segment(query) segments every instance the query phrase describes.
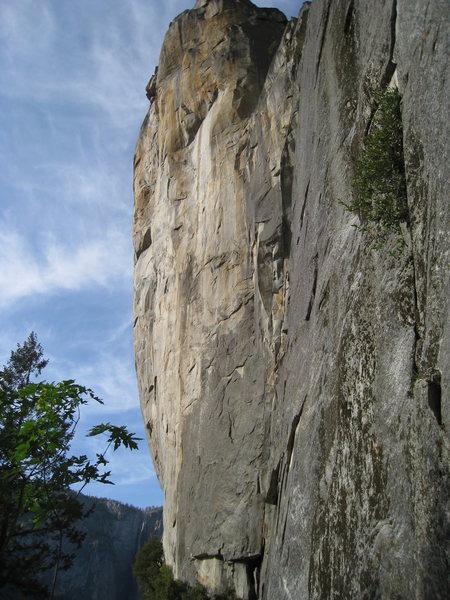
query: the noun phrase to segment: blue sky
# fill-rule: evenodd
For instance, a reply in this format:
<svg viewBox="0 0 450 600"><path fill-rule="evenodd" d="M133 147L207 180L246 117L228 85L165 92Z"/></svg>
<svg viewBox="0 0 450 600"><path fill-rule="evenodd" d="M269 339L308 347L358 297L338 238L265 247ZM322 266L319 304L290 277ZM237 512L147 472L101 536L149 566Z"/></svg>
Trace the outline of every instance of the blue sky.
<svg viewBox="0 0 450 600"><path fill-rule="evenodd" d="M0 366L6 363L16 343L23 342L32 330L36 332L50 362L44 377L51 382L70 377L91 388L106 402L104 406L85 409L79 429L81 433L95 423L108 420L123 425L145 438L139 406L132 350L132 159L138 132L149 105L144 89L156 65L163 37L173 17L195 4L194 0L0 0ZM119 452L109 455L114 486L92 485L85 491L141 506L162 505L162 498L145 439L137 453ZM274 0L254 3L279 7L288 16L297 15L301 0ZM93 454L100 449L99 442L79 436L75 449Z"/></svg>

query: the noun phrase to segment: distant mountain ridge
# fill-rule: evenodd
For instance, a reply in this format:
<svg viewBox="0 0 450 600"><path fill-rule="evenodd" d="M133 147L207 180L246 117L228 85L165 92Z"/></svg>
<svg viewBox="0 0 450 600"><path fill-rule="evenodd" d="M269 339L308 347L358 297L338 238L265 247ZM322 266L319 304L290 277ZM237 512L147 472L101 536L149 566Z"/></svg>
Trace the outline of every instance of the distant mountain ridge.
<svg viewBox="0 0 450 600"><path fill-rule="evenodd" d="M88 509L93 503L95 507L90 516L80 522L79 529L87 534L82 546L78 552L72 567L67 571L58 573L55 600L77 600L81 597L85 600L137 600L139 596L137 586L132 573L132 569L137 551L151 534L161 538L163 525L162 516L162 508L153 508L141 509L109 499L82 496L81 499ZM51 579L52 573L47 573L45 579L46 583Z"/></svg>

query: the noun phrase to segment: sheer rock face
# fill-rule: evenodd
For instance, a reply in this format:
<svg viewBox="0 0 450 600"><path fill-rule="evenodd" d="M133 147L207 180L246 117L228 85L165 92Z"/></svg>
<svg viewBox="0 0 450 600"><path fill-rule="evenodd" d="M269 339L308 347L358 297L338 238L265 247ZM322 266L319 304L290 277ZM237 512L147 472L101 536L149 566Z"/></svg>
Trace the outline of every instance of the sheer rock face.
<svg viewBox="0 0 450 600"><path fill-rule="evenodd" d="M247 570L244 561L260 554L264 502L258 483L262 466L266 361L255 330L255 284L253 274L253 251L248 239L244 185L245 151L248 144L248 122L260 95L269 65L287 23L280 11L258 9L249 2L213 1L197 3L197 7L174 20L165 38L157 73L147 89L154 99L139 139L135 161L136 206L134 236L137 261L135 275L135 352L143 411L155 464L164 492L164 545L167 558L177 576L190 577L199 569L207 585L220 585L222 574L215 563L230 562L227 577L247 588Z"/></svg>
<svg viewBox="0 0 450 600"><path fill-rule="evenodd" d="M446 597L446 486L448 471L449 324L448 311L449 184L446 177L449 129L443 102L448 96L448 9L444 0L404 0L379 2L315 0L288 24L277 10L255 8L249 1L199 0L193 9L177 17L166 34L157 71L146 89L151 105L140 134L135 155L135 354L142 409L155 466L164 492L164 544L167 559L178 577L200 580L212 590L233 586L242 598ZM394 238L379 250L354 226L359 221L340 204L351 197L355 163L371 120L374 91L395 84L401 92L409 218L403 229L408 248L401 257L393 258Z"/></svg>

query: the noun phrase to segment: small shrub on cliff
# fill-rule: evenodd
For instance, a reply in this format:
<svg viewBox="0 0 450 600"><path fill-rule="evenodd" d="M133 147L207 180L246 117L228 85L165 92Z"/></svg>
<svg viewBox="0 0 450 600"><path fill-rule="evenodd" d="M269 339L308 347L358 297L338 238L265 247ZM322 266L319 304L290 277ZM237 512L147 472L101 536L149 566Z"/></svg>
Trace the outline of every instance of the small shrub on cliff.
<svg viewBox="0 0 450 600"><path fill-rule="evenodd" d="M163 549L161 541L154 536L150 536L146 543L141 547L136 557L135 563L133 567L133 574L143 595L144 600L184 600L188 598L183 595L187 586L180 581L174 580L171 569L164 562Z"/></svg>
<svg viewBox="0 0 450 600"><path fill-rule="evenodd" d="M406 185L403 152L403 133L401 115L401 97L397 89L386 89L375 94L376 109L361 154L355 161L354 198L350 203L343 203L347 210L358 213L361 223L361 229L370 233L375 242L376 247L381 247L391 233L397 233L399 249L404 244L399 224L408 220Z"/></svg>
<svg viewBox="0 0 450 600"><path fill-rule="evenodd" d="M222 594L209 596L205 588L199 583L193 587L181 581L174 579L170 568L164 563L163 548L160 540L154 536L150 536L146 543L139 549L133 569L133 573L144 600L235 600L236 597L233 591L228 591Z"/></svg>
<svg viewBox="0 0 450 600"><path fill-rule="evenodd" d="M164 562L162 545L159 539L154 536L150 536L146 543L142 545L136 557L135 563L133 567L133 573L139 587L145 594L146 599L149 593L154 593L157 580L160 576L160 572Z"/></svg>
<svg viewBox="0 0 450 600"><path fill-rule="evenodd" d="M198 584L194 587L187 586L182 597L183 600L208 600L209 597L204 587Z"/></svg>

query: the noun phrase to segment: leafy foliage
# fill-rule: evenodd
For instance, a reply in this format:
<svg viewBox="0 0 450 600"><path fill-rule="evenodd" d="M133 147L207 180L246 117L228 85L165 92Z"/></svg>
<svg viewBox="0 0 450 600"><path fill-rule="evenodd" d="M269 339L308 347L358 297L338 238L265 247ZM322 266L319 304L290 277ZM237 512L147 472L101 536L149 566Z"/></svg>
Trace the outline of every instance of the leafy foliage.
<svg viewBox="0 0 450 600"><path fill-rule="evenodd" d="M136 579L138 586L147 593L154 593L157 579L164 563L163 550L160 540L154 536L150 536L146 543L140 549L136 557L135 563L133 567L133 574Z"/></svg>
<svg viewBox="0 0 450 600"><path fill-rule="evenodd" d="M135 563L133 567L133 573L145 600L171 600L186 599L183 595L185 585L181 582L174 580L172 574L171 570L164 562L163 549L160 540L154 536L150 536L146 543L141 547L137 555Z"/></svg>
<svg viewBox="0 0 450 600"><path fill-rule="evenodd" d="M110 445L115 450L122 445L132 450L137 448L137 438L124 427L104 423L92 428L88 435L107 434L106 449L92 461L85 455L75 456L69 451L80 417L80 408L90 401L103 403L91 390L70 380L54 383L40 382L31 384L31 378L39 375L48 362L43 357L42 349L33 332L24 344L11 353L10 360L0 373L0 586L13 586L35 597L44 597L45 591L39 587L35 576L41 571L55 566L54 583L59 568L68 568L74 557L73 553L63 553L62 548L63 538L67 539L75 550L82 544L83 537L76 528L77 521L86 515L77 497L87 483L94 481L106 484L111 483L105 455ZM71 488L78 485L80 489L76 494Z"/></svg>
<svg viewBox="0 0 450 600"><path fill-rule="evenodd" d="M403 135L401 115L401 97L397 89L387 89L375 95L376 108L371 125L365 140L363 151L355 162L354 197L351 203L343 203L346 208L359 214L362 230L368 231L378 247L384 244L390 233L397 233L400 247L402 243L400 224L408 219L406 186L403 151Z"/></svg>

